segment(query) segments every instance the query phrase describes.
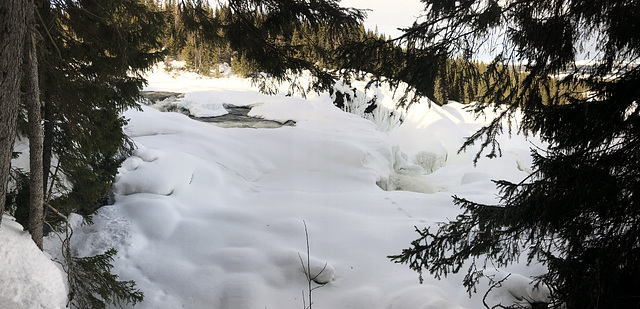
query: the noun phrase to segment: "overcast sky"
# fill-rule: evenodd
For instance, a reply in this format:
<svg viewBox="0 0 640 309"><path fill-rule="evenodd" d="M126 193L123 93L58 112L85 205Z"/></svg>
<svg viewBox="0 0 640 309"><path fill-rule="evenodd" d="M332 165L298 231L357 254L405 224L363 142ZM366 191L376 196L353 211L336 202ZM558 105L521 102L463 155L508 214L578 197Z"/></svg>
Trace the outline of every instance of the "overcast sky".
<svg viewBox="0 0 640 309"><path fill-rule="evenodd" d="M344 7L352 7L362 9L371 9L367 13L368 17L365 21L365 27L372 30L377 26L380 33L384 33L393 37L399 36L402 32L396 29L410 26L423 11L424 5L418 0L341 0L340 5ZM579 51L576 60L590 59L588 53L595 53L595 46L597 43L593 37L586 44L586 51L582 52ZM476 55L477 59L489 61L494 57L489 55L489 51L485 49L480 49L480 54Z"/></svg>
<svg viewBox="0 0 640 309"><path fill-rule="evenodd" d="M421 13L424 7L422 3L418 0L341 0L340 5L344 7L352 7L362 9L372 9L367 12L368 17L365 21L365 27L369 29L374 30L377 24L379 32L396 37L402 33L396 29L410 26L415 21L417 16Z"/></svg>

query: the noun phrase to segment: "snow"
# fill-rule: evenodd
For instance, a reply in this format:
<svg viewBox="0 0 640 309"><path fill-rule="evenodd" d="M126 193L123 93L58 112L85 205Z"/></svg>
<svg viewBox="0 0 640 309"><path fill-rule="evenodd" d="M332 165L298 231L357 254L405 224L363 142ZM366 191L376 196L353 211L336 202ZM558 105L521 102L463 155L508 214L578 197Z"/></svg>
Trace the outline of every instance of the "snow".
<svg viewBox="0 0 640 309"><path fill-rule="evenodd" d="M66 276L59 265L54 262L33 243L29 234L12 217L5 215L0 226L0 270L0 308L21 309L52 309L65 308L67 300Z"/></svg>
<svg viewBox="0 0 640 309"><path fill-rule="evenodd" d="M213 117L220 116L224 115L228 113L224 108L221 101L216 97L212 96L207 92L198 92L196 91L187 93L184 98L179 99L177 106L182 107L188 110L192 116L197 117Z"/></svg>
<svg viewBox="0 0 640 309"><path fill-rule="evenodd" d="M181 104L191 112L214 116L224 104L253 107L249 115L280 121L295 120L296 126L271 129L222 128L195 120L178 113L164 113L150 107L125 112L129 122L124 131L133 139L138 150L122 164L115 185L115 204L99 209L92 225L81 225L74 215L73 251L80 256L97 255L112 247L118 250L113 271L123 280L134 280L146 299L135 308L265 308L294 309L309 303L307 265L318 283L313 283L312 299L314 308L484 308L481 299L490 286L488 278L482 281L477 293L469 297L462 285L463 274L454 274L439 281L426 274L424 284L419 284L417 274L404 265L394 264L385 256L399 253L417 237L413 227L428 227L455 217L460 211L452 202L452 194L487 203L496 203L496 191L491 179L523 180L530 172L529 146L541 144L534 138L501 136L504 156L491 160L483 158L474 166L475 149L457 154L462 141L490 119L475 119L457 102L441 106L422 104L411 107L402 125L384 133L376 123L336 108L329 93L310 94L307 99L279 94L271 97L257 92L246 79L236 77L206 78L189 73L169 74L158 68L148 76L149 86L144 90L186 93ZM545 290L532 290L529 278L544 273L544 266L515 264L507 269L493 270L495 274L514 274L490 292L490 301L507 305L528 299L545 300ZM378 95L380 104L393 109L393 91L376 87L368 93ZM46 248L56 248L56 240L48 237ZM2 229L9 229L11 223L4 220ZM305 234L305 222L308 229L308 243Z"/></svg>
<svg viewBox="0 0 640 309"><path fill-rule="evenodd" d="M493 303L505 303L506 300L511 304L516 304L521 306L525 306L534 302L550 302L550 290L543 284L537 284L530 279L521 275L493 269L489 269L484 272L484 275L494 283L496 288L496 292L489 294L488 300Z"/></svg>

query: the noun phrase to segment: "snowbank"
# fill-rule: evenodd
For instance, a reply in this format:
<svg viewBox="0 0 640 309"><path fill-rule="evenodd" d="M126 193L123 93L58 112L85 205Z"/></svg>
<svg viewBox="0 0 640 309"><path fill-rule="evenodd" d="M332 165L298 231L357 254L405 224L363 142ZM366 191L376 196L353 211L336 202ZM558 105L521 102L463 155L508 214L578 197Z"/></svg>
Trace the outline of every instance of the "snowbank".
<svg viewBox="0 0 640 309"><path fill-rule="evenodd" d="M62 270L59 265L52 261L48 255L38 249L31 239L30 235L11 217L4 215L0 228L0 308L23 309L48 309L65 308L67 301L67 286L66 275Z"/></svg>

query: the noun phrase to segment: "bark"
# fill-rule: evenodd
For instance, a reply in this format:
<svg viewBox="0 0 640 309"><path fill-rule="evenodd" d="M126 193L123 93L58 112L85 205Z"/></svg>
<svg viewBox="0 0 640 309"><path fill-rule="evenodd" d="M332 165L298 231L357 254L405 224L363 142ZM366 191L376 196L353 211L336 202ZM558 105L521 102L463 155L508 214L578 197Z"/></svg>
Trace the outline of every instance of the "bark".
<svg viewBox="0 0 640 309"><path fill-rule="evenodd" d="M44 131L43 154L43 171L47 171L43 175L43 188L45 191L46 196L44 197L48 200L51 193L49 189L50 187L49 181L54 182L55 178L50 180L51 168L51 162L53 147L54 128L53 121L53 115L52 106L47 102L51 102L50 96L45 89L45 97L43 109L44 109ZM44 86L48 85L48 79L45 78L45 84Z"/></svg>
<svg viewBox="0 0 640 309"><path fill-rule="evenodd" d="M44 124L43 161L43 187L46 203L50 197L50 189L49 180L51 172L51 162L53 146L54 127L52 103L52 98L51 91L46 87L53 84L50 63L56 61L61 61L61 56L59 52L53 56L45 50L45 55L50 55L49 59L43 59L45 64L40 66L40 70L41 80L40 89L43 96ZM50 23L50 13L49 9L52 4L47 0L39 1L41 5L42 28L46 29L46 25ZM53 42L53 39L49 33L45 39L50 41L48 42ZM47 48L48 44L41 44L42 48ZM53 59L57 55L60 59ZM47 212L47 208L45 208L45 213ZM51 182L56 181L52 179Z"/></svg>
<svg viewBox="0 0 640 309"><path fill-rule="evenodd" d="M25 99L28 112L30 156L30 197L29 220L29 229L32 239L42 251L43 245L43 196L44 192L43 187L43 131L41 117L41 112L40 93L38 81L38 65L36 45L36 37L34 19L34 9L33 4L29 2L27 12L27 23L28 27L25 39L24 70L25 89L26 93Z"/></svg>
<svg viewBox="0 0 640 309"><path fill-rule="evenodd" d="M27 0L0 0L0 7L0 224L5 207L8 180L16 130L16 122L19 109L19 91L22 53L26 26L25 12L27 5Z"/></svg>

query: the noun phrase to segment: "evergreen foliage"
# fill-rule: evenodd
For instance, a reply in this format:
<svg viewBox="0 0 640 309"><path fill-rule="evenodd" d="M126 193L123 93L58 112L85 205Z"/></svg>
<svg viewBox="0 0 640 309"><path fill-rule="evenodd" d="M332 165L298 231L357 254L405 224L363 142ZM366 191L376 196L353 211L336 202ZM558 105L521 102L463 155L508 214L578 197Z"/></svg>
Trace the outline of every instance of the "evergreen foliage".
<svg viewBox="0 0 640 309"><path fill-rule="evenodd" d="M499 116L468 139L461 149L478 142L490 158L501 153L495 137L506 128L510 131L514 128L525 134L537 134L549 145L547 149L532 149L534 173L520 183L496 181L501 201L496 205L485 205L456 196L453 201L465 211L454 220L444 223L436 230L418 229L420 236L410 248L391 258L421 273L423 269L438 277L466 268L465 286L471 291L481 276L484 263L506 267L524 253L529 261L541 261L549 271L538 279L552 288L554 307L579 308L640 308L640 294L635 287L640 283L640 110L638 103L640 96L640 33L629 29L637 29L640 6L636 1L538 1L535 6L523 1L459 1L427 0L424 22L407 29L401 40L414 41L424 50L468 59L490 35L504 41L497 57L479 77L485 80L486 90L471 108L480 115L487 108L499 111ZM599 43L591 53L592 66L575 66L576 53L585 52L584 47L593 38ZM518 110L524 113L520 122L513 121ZM564 72L569 73L561 78L553 78Z"/></svg>
<svg viewBox="0 0 640 309"><path fill-rule="evenodd" d="M102 309L106 308L106 304L110 304L121 307L123 303L134 305L144 300L144 294L135 288L135 283L132 281L118 281L118 276L111 273L113 258L117 253L116 249L111 248L103 254L82 258L72 257L67 272L69 277L70 289L69 301L72 308L84 309L85 308L91 308Z"/></svg>
<svg viewBox="0 0 640 309"><path fill-rule="evenodd" d="M319 88L326 89L333 84L333 78L314 62L296 56L299 47L288 43L285 38L291 37L294 31L299 31L305 24L312 29L318 31L321 25L327 25L329 37L347 33L352 29L357 28L359 21L363 18L363 14L357 10L341 8L336 1L331 0L306 2L291 0L267 1L234 0L229 1L230 17L224 24L225 37L229 39L230 47L249 60L259 64L260 71L267 73L277 81L289 81L289 73L298 74L308 70L314 77L314 85Z"/></svg>
<svg viewBox="0 0 640 309"><path fill-rule="evenodd" d="M164 25L164 14L158 11L155 6L138 0L80 1L58 1L38 0L39 31L43 37L40 46L40 84L44 105L45 124L44 171L58 170L69 183L61 184L67 191L50 202L67 215L71 211L87 215L93 214L95 202L105 195L123 157L118 155L127 144L122 128L126 121L119 114L128 108L136 107L140 89L145 81L140 74L162 58L159 37ZM59 165L54 169L51 165L53 156L59 159ZM45 185L52 177L45 174ZM58 216L50 216L49 220L57 220Z"/></svg>
<svg viewBox="0 0 640 309"><path fill-rule="evenodd" d="M13 190L7 191L6 201L7 209L4 209L15 218L17 222L23 226L28 226L29 214L29 200L30 196L29 185L29 175L20 170L12 168L10 171L10 180L13 185Z"/></svg>
<svg viewBox="0 0 640 309"><path fill-rule="evenodd" d="M325 69L333 68L329 59L333 57L335 49L341 40L359 31L364 13L358 10L343 8L334 0L303 2L295 0L271 0L267 1L235 0L213 9L201 2L170 2L165 6L174 13L168 31L163 39L172 56L186 61L189 69L206 73L210 72L211 66L223 62L229 63L235 73L250 77L267 92L274 91L271 85L283 82L294 82L292 89L305 93L310 90L329 89L333 84L336 76ZM310 86L295 84L294 76L310 71L313 80Z"/></svg>
<svg viewBox="0 0 640 309"><path fill-rule="evenodd" d="M185 61L188 69L204 75L217 74L217 65L223 63L231 64L234 53L230 48L228 42L222 37L219 23L226 18L225 14L229 11L227 6L212 8L206 3L198 4L186 2L169 1L163 4L162 9L166 12L168 17L165 31L162 36L162 43L167 52L167 56L174 59Z"/></svg>
<svg viewBox="0 0 640 309"><path fill-rule="evenodd" d="M89 222L98 200L106 194L120 164L132 147L123 131L125 121L120 112L137 105L140 90L144 82L141 74L162 58L158 39L164 23L164 16L152 3L136 0L97 1L93 0L67 1L37 0L29 4L35 6L36 27L31 27L27 39L31 47L25 55L31 57L37 49L39 61L24 62L23 86L27 94L24 106L30 107L29 125L36 128L40 126L39 113L41 100L44 106L44 148L41 154L30 149L31 159L42 158L31 167L32 172L39 166L44 166L44 179L33 178L28 186L23 175L16 175L17 192L12 196L16 205L15 212L22 222L29 217L29 226L34 240L41 248L42 234L33 232L42 226L42 209L26 207L26 194L32 192L30 202L38 206L47 205L45 221L50 227L71 212L82 214ZM66 240L66 270L69 277L70 305L79 308L105 308L105 302L117 305L142 301L143 294L136 290L132 281L120 282L110 271L115 250L109 250L105 254L84 258L72 257L68 246L69 236ZM50 189L43 202L42 194L33 194L39 183L45 187L62 189L53 194ZM34 29L38 31L40 42L34 46L36 36L31 34ZM30 133L30 144L34 146L36 137ZM51 161L58 161L54 169L51 165Z"/></svg>

